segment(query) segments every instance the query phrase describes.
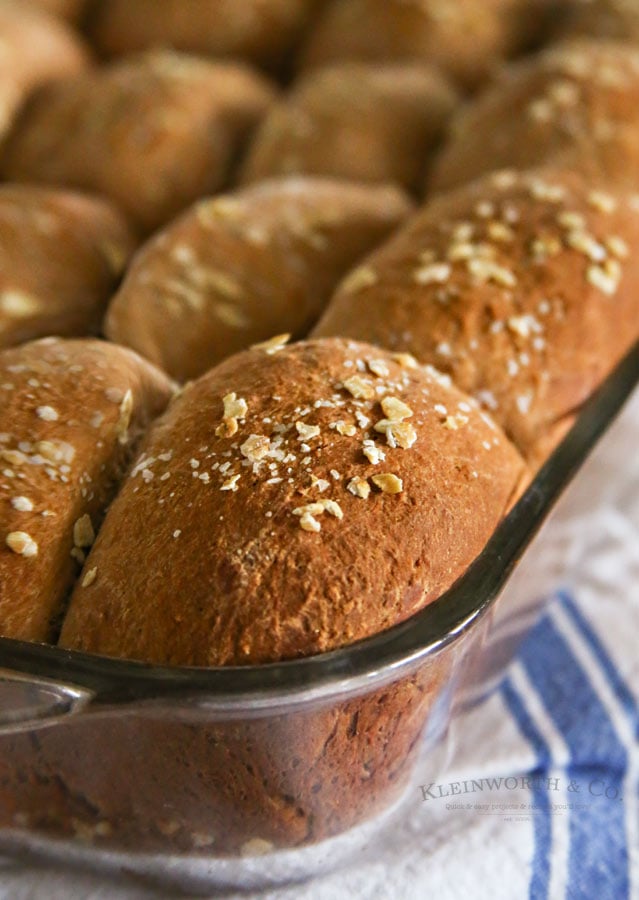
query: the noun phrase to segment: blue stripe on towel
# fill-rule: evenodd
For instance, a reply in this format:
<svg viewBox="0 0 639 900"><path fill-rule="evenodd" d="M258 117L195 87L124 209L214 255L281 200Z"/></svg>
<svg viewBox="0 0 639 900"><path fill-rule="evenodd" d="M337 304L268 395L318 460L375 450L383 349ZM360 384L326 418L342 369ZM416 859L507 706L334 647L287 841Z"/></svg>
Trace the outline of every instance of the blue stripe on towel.
<svg viewBox="0 0 639 900"><path fill-rule="evenodd" d="M562 735L570 751L571 763L566 774L580 789L568 795L586 807L570 813L570 845L568 882L571 898L606 900L623 900L629 892L628 861L624 805L621 799L622 782L627 763L627 753L613 727L608 714L583 670L549 617L544 616L522 648L519 658L555 725ZM606 788L611 796L605 797Z"/></svg>
<svg viewBox="0 0 639 900"><path fill-rule="evenodd" d="M631 722L635 736L639 739L639 706L614 664L598 636L571 596L565 592L560 592L558 596L560 602L599 664L618 700Z"/></svg>
<svg viewBox="0 0 639 900"><path fill-rule="evenodd" d="M530 900L547 900L550 875L551 833L550 802L548 794L545 788L534 783L531 791L534 802L534 829L535 845L532 863L532 870L530 888ZM549 769L551 762L549 749L542 735L538 730L510 679L506 677L502 683L501 690L503 698L525 739L530 743L537 757L538 766L536 771L540 774Z"/></svg>

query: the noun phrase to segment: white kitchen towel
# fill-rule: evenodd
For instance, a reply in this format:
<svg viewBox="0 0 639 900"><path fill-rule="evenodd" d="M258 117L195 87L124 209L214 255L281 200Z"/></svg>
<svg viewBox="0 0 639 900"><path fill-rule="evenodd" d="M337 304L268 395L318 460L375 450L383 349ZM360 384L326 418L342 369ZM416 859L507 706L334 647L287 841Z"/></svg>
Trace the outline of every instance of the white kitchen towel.
<svg viewBox="0 0 639 900"><path fill-rule="evenodd" d="M533 900L639 900L639 398L637 394L586 468L588 492L564 508L563 535L573 541L572 572L571 582L556 586L556 593L494 694L455 722L455 733L465 735L443 774L422 763L417 787L404 805L401 817L346 867L306 885L267 891L262 900L424 900L517 900L529 897ZM144 900L175 895L53 867L29 868L8 860L0 864L0 900Z"/></svg>

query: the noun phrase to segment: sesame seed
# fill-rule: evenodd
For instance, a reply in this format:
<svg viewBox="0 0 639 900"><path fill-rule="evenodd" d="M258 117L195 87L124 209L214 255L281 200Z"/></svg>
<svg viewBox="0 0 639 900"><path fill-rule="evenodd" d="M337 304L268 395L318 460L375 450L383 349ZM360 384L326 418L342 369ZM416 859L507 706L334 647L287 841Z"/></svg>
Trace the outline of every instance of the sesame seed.
<svg viewBox="0 0 639 900"><path fill-rule="evenodd" d="M503 287L515 287L518 282L513 272L508 269L489 260L479 259L475 258L468 261L468 269L471 275L480 283L486 283L491 281Z"/></svg>
<svg viewBox="0 0 639 900"><path fill-rule="evenodd" d="M592 285L610 297L615 294L618 288L621 277L621 269L617 260L608 260L603 266L593 265L588 268L586 275L587 281Z"/></svg>
<svg viewBox="0 0 639 900"><path fill-rule="evenodd" d="M391 473L383 473L385 474L373 475L371 479L375 486L379 488L383 493L396 494L403 492L403 482L399 477Z"/></svg>
<svg viewBox="0 0 639 900"><path fill-rule="evenodd" d="M363 453L372 465L376 465L385 459L385 453L380 447L376 446L372 440L365 440L363 443Z"/></svg>
<svg viewBox="0 0 639 900"><path fill-rule="evenodd" d="M400 421L413 415L412 409L396 397L390 396L382 399L381 404L383 411L388 418L394 421Z"/></svg>
<svg viewBox="0 0 639 900"><path fill-rule="evenodd" d="M374 270L367 266L362 266L355 269L345 277L340 286L342 292L349 294L358 292L377 283L378 277Z"/></svg>
<svg viewBox="0 0 639 900"><path fill-rule="evenodd" d="M355 496L362 499L366 499L369 497L371 489L367 479L355 475L347 484L347 490Z"/></svg>
<svg viewBox="0 0 639 900"><path fill-rule="evenodd" d="M304 441L309 440L320 435L321 431L319 426L308 425L301 421L296 421L295 426L299 436L298 439Z"/></svg>
<svg viewBox="0 0 639 900"><path fill-rule="evenodd" d="M413 276L413 280L420 285L441 284L445 283L449 278L451 274L451 266L447 263L433 263L433 264L422 267L414 271Z"/></svg>
<svg viewBox="0 0 639 900"><path fill-rule="evenodd" d="M304 530L309 532L318 533L321 531L321 526L320 522L315 519L313 515L309 514L303 514L300 519L300 527Z"/></svg>
<svg viewBox="0 0 639 900"><path fill-rule="evenodd" d="M23 512L29 512L33 510L34 506L32 501L28 498L24 496L18 496L11 499L11 505L15 510Z"/></svg>
<svg viewBox="0 0 639 900"><path fill-rule="evenodd" d="M385 361L383 360L376 359L372 360L368 360L368 368L373 374L381 378L385 378L390 375L390 371Z"/></svg>
<svg viewBox="0 0 639 900"><path fill-rule="evenodd" d="M277 335L266 341L252 345L250 349L257 350L262 350L268 354L271 355L283 349L291 338L291 334L289 333Z"/></svg>
<svg viewBox="0 0 639 900"><path fill-rule="evenodd" d="M251 461L256 462L262 460L268 455L271 446L270 439L263 435L251 434L240 447L240 451L242 455Z"/></svg>
<svg viewBox="0 0 639 900"><path fill-rule="evenodd" d="M408 369L416 369L419 365L415 357L408 353L394 353L392 356L393 360L400 365L400 367Z"/></svg>
<svg viewBox="0 0 639 900"><path fill-rule="evenodd" d="M118 442L123 445L128 442L128 431L131 419L133 408L133 396L132 392L129 388L125 393L121 401L119 409L119 418L116 427L116 433L118 437Z"/></svg>
<svg viewBox="0 0 639 900"><path fill-rule="evenodd" d="M590 206L603 213L609 214L614 212L617 206L615 199L610 195L604 192L593 190L588 195L587 200Z"/></svg>
<svg viewBox="0 0 639 900"><path fill-rule="evenodd" d="M59 415L57 411L50 406L46 405L44 406L40 406L36 408L36 415L42 420L51 422L59 420Z"/></svg>
<svg viewBox="0 0 639 900"><path fill-rule="evenodd" d="M95 582L97 575L98 567L93 567L85 573L82 579L82 587L87 587L91 585Z"/></svg>
<svg viewBox="0 0 639 900"><path fill-rule="evenodd" d="M346 423L341 420L331 424L340 435L347 436L353 436L357 433L357 429L355 427L352 423Z"/></svg>
<svg viewBox="0 0 639 900"><path fill-rule="evenodd" d="M357 399L373 399L375 396L375 392L370 382L357 375L355 375L343 381L343 386L351 395Z"/></svg>
<svg viewBox="0 0 639 900"><path fill-rule="evenodd" d="M6 544L13 552L26 558L31 558L36 556L38 552L38 544L33 540L29 534L25 532L18 531L12 532L7 535L5 540Z"/></svg>
<svg viewBox="0 0 639 900"><path fill-rule="evenodd" d="M238 489L237 482L240 480L241 476L240 474L235 474L229 478L221 485L220 490L223 491L229 491L236 492Z"/></svg>
<svg viewBox="0 0 639 900"><path fill-rule="evenodd" d="M457 414L447 416L443 424L446 429L453 430L457 430L469 422L468 416L459 413Z"/></svg>
<svg viewBox="0 0 639 900"><path fill-rule="evenodd" d="M623 239L614 235L606 238L605 243L609 250L619 259L626 259L630 253L628 245Z"/></svg>
<svg viewBox="0 0 639 900"><path fill-rule="evenodd" d="M95 535L90 516L87 513L74 522L73 530L73 540L76 548L83 548L92 546L95 539Z"/></svg>

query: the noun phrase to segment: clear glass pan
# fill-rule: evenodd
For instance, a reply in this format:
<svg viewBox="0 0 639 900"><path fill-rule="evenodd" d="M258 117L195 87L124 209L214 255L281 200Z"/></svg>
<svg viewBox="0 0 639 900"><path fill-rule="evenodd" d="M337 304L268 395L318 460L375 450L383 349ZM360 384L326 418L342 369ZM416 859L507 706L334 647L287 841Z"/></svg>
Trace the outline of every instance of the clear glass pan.
<svg viewBox="0 0 639 900"><path fill-rule="evenodd" d="M457 711L490 689L507 665L540 606L555 504L639 382L639 343L629 353L580 413L574 426L470 568L443 597L398 626L349 647L311 658L264 666L220 669L164 668L73 653L53 647L0 639L0 852L34 854L155 878L189 891L219 887L255 887L305 878L346 858L398 809L420 754L445 755L447 730ZM577 476L570 492L581 489Z"/></svg>

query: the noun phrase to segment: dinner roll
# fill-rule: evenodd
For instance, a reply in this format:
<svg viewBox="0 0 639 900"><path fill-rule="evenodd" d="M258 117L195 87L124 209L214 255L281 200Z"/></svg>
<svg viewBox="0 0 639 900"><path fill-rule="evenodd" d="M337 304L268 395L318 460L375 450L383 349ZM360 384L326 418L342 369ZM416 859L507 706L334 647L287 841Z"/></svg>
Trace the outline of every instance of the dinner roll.
<svg viewBox="0 0 639 900"><path fill-rule="evenodd" d="M394 182L416 192L421 187L428 163L443 134L448 119L456 105L457 97L447 80L431 67L420 64L375 64L344 62L314 71L300 78L282 101L274 105L257 130L241 173L242 181L253 181L276 175L309 174L336 176L369 182Z"/></svg>
<svg viewBox="0 0 639 900"><path fill-rule="evenodd" d="M107 302L135 245L130 229L122 216L109 202L96 197L44 187L4 184L0 188L0 348L45 335L81 336L98 332Z"/></svg>
<svg viewBox="0 0 639 900"><path fill-rule="evenodd" d="M91 34L100 50L109 55L120 55L158 46L166 46L199 54L243 59L272 68L278 68L299 39L313 12L324 0L215 0L102 0L98 0Z"/></svg>
<svg viewBox="0 0 639 900"><path fill-rule="evenodd" d="M55 641L66 598L94 537L103 513L114 493L139 436L151 419L165 408L173 390L167 377L125 348L93 340L61 340L49 338L0 352L0 635L23 640ZM83 572L82 583L91 583L91 569Z"/></svg>
<svg viewBox="0 0 639 900"><path fill-rule="evenodd" d="M468 89L473 90L494 71L500 61L534 42L544 26L549 5L547 0L387 0L331 0L320 15L301 53L302 67L316 67L336 60L361 59L374 61L391 60L415 60L438 65Z"/></svg>
<svg viewBox="0 0 639 900"><path fill-rule="evenodd" d="M501 172L431 201L398 233L342 282L314 333L318 335L340 335L375 342L394 350L407 351L449 373L459 387L476 396L533 465L540 463L563 435L583 402L639 336L639 196L606 192L576 173L551 170L538 173Z"/></svg>
<svg viewBox="0 0 639 900"><path fill-rule="evenodd" d="M585 40L552 48L539 55L505 69L497 83L469 105L453 123L451 136L431 170L428 186L432 192L443 191L468 182L488 171L512 167L521 169L556 163L579 169L592 177L601 177L633 188L639 186L639 48L619 42Z"/></svg>
<svg viewBox="0 0 639 900"><path fill-rule="evenodd" d="M440 373L372 346L337 339L257 348L237 354L185 389L150 431L126 483L111 506L85 568L93 575L75 589L61 635L62 647L170 665L216 666L261 663L313 654L339 647L386 629L440 596L478 555L516 494L524 469L519 456L496 426Z"/></svg>
<svg viewBox="0 0 639 900"><path fill-rule="evenodd" d="M0 0L0 46L2 50L0 57L0 141L7 134L21 105L35 88L49 81L79 73L87 67L90 54L81 39L63 22L28 3L15 0Z"/></svg>
<svg viewBox="0 0 639 900"><path fill-rule="evenodd" d="M1 169L10 180L59 184L103 193L117 203L143 231L150 231L166 222L201 195L223 188L244 142L273 97L273 88L262 77L238 63L215 63L167 52L157 52L129 59L43 88L29 102L7 144Z"/></svg>
<svg viewBox="0 0 639 900"><path fill-rule="evenodd" d="M326 179L294 178L261 183L236 193L202 201L149 241L136 257L121 288L110 305L104 327L109 338L132 347L180 380L197 376L233 352L283 332L302 337L315 322L341 277L366 253L385 238L411 212L411 203L394 187L368 186Z"/></svg>

